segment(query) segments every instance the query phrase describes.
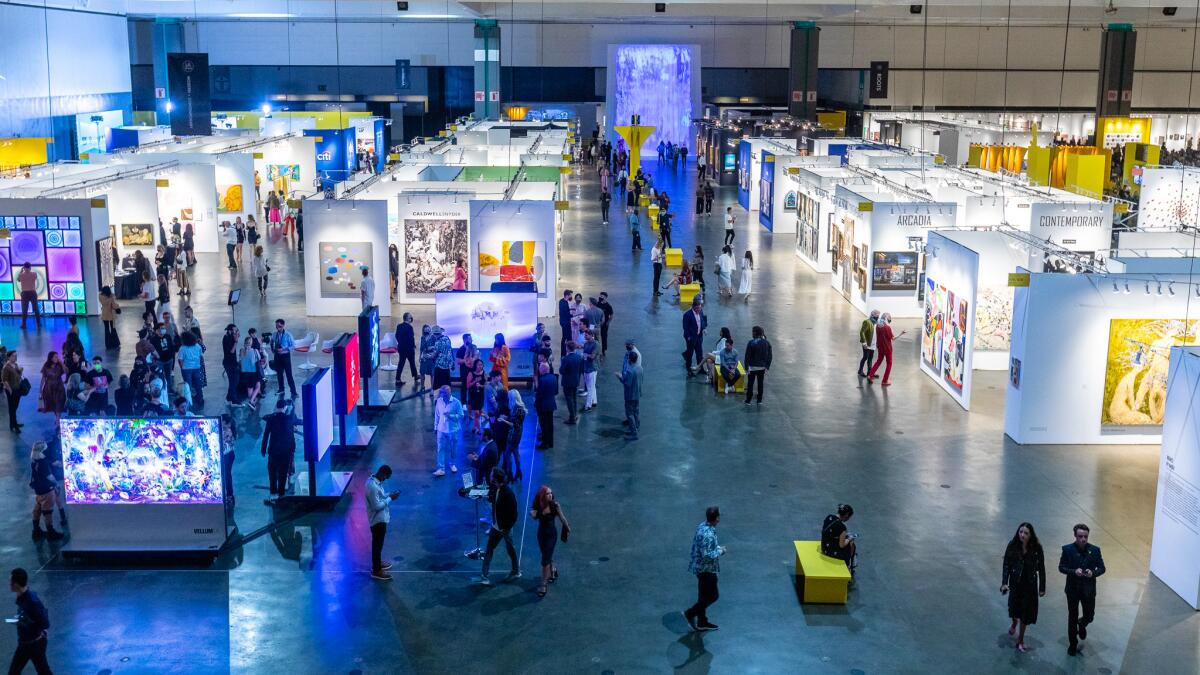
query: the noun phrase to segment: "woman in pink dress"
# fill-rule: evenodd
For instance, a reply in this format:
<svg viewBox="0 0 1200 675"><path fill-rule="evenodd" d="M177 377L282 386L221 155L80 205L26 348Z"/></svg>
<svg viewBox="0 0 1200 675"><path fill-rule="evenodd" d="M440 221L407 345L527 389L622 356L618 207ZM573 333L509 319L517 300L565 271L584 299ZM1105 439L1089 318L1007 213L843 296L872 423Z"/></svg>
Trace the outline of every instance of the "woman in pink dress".
<svg viewBox="0 0 1200 675"><path fill-rule="evenodd" d="M459 291L463 291L467 290L467 273L463 260L460 258L456 260L456 265L454 271L454 279L452 287L452 290Z"/></svg>

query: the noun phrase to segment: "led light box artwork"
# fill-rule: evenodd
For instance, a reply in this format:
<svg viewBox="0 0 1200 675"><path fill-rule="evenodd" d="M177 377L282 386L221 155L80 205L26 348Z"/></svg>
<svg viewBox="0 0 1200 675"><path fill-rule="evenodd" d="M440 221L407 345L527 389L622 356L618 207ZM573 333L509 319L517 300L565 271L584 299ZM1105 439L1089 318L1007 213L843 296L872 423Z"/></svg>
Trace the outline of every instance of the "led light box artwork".
<svg viewBox="0 0 1200 675"><path fill-rule="evenodd" d="M220 421L216 418L64 418L60 424L63 452L66 500L73 504L145 504L166 503L223 504L221 476L221 438Z"/></svg>
<svg viewBox="0 0 1200 675"><path fill-rule="evenodd" d="M613 118L616 124L627 124L633 115L641 115L641 124L656 127L643 146L656 147L660 141L690 144L690 128L693 116L693 47L686 45L620 45L614 47Z"/></svg>
<svg viewBox="0 0 1200 675"><path fill-rule="evenodd" d="M8 239L0 239L0 314L19 314L21 310L19 275L24 264L29 263L36 278L36 290L41 313L49 315L85 315L87 310L82 257L82 238L80 232L80 219L76 216L2 216L0 225L11 233Z"/></svg>

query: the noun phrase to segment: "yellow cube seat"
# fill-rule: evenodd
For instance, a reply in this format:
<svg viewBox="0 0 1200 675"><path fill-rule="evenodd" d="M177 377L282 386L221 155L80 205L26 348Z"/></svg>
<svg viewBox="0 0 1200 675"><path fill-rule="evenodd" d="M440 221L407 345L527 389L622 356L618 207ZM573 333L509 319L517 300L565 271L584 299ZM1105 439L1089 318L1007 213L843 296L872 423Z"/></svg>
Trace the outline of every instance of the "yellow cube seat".
<svg viewBox="0 0 1200 675"><path fill-rule="evenodd" d="M701 288L699 283L692 283L690 284L681 284L679 287L679 299L680 307L686 310L691 308L694 297L700 292Z"/></svg>
<svg viewBox="0 0 1200 675"><path fill-rule="evenodd" d="M745 393L746 372L743 363L739 361L737 365L737 370L740 376L734 387L735 393ZM718 362L715 367L715 376L713 379L714 387L718 393L724 393L724 388L726 384Z"/></svg>
<svg viewBox="0 0 1200 675"><path fill-rule="evenodd" d="M669 268L681 268L683 260L683 252L681 248L665 248L665 266Z"/></svg>
<svg viewBox="0 0 1200 675"><path fill-rule="evenodd" d="M658 216L661 208L656 204L648 206L648 217L652 230L657 231L659 228L659 223ZM642 199L647 201L648 204L648 197L643 197Z"/></svg>
<svg viewBox="0 0 1200 675"><path fill-rule="evenodd" d="M850 571L844 561L824 555L821 551L820 541L794 541L796 561L795 575L803 579L803 603L846 604L849 584L851 577Z"/></svg>

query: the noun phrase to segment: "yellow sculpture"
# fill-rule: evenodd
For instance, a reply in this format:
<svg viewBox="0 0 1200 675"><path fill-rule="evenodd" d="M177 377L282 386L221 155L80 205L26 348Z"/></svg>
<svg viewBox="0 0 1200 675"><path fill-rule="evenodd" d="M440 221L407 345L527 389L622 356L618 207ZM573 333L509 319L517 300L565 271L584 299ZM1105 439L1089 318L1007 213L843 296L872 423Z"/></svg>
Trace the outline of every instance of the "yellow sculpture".
<svg viewBox="0 0 1200 675"><path fill-rule="evenodd" d="M624 138L629 148L629 174L630 178L636 175L640 165L640 157L642 144L656 131L656 127L635 124L626 126L615 126L614 130Z"/></svg>

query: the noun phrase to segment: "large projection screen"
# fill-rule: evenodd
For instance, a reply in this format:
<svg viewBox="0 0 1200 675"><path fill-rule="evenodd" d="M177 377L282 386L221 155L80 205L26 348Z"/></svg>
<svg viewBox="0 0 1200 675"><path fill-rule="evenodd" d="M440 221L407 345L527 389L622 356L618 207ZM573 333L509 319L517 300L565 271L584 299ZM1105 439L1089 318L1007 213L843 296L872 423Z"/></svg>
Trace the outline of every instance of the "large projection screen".
<svg viewBox="0 0 1200 675"><path fill-rule="evenodd" d="M608 46L605 133L615 143L619 137L613 130L613 126L628 125L632 114L641 115L641 124L657 128L643 146L648 168L653 171L652 161L656 156L655 148L661 140L679 144L686 144L690 152L694 151L691 129L692 119L703 114L700 103L701 83L700 72L701 52L699 44L626 44Z"/></svg>
<svg viewBox="0 0 1200 675"><path fill-rule="evenodd" d="M463 334L470 333L476 344L482 347L491 347L496 333L504 333L507 345L513 350L532 347L538 321L538 300L536 292L518 293L496 292L438 292L435 297L437 323L455 347L462 345Z"/></svg>

